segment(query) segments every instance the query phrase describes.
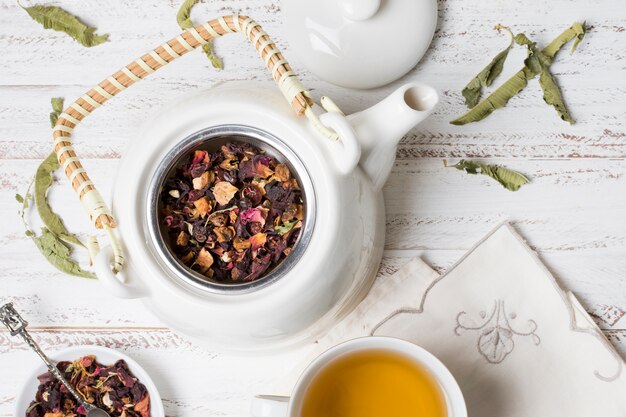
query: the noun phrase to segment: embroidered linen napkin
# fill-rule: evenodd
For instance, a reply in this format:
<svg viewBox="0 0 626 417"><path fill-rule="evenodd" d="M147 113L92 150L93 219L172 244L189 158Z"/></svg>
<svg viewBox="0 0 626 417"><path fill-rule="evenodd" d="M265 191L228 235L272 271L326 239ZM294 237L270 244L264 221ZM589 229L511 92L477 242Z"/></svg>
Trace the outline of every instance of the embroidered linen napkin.
<svg viewBox="0 0 626 417"><path fill-rule="evenodd" d="M511 226L503 225L490 234L444 275L440 276L418 258L412 260L393 276L377 283L368 296L350 315L310 348L306 358L277 389L289 394L299 375L312 359L328 348L347 340L368 335L391 336L408 340L425 348L437 356L448 367L459 383L466 400L470 417L531 417L554 416L589 417L626 417L626 372L623 360L606 339L572 294L561 289L554 278Z"/></svg>

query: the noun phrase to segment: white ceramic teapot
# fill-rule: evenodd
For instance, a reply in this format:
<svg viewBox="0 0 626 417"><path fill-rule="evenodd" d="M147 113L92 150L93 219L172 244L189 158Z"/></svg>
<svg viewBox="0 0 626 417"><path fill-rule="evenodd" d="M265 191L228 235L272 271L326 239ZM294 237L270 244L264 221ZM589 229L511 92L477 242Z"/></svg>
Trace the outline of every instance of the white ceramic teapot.
<svg viewBox="0 0 626 417"><path fill-rule="evenodd" d="M254 20L240 16L226 16L189 29L105 80L65 110L54 130L55 146L61 164L95 224L108 232L112 245L103 249L96 258L95 267L99 279L117 296L142 299L161 320L173 329L213 345L233 350L254 350L287 346L314 337L347 312L366 294L377 272L384 245L385 214L381 189L392 168L396 146L401 136L430 114L438 99L434 89L417 83L407 84L371 109L345 117L328 98L322 98L322 105L329 111L320 115L311 109L312 101L274 45ZM158 196L167 172L191 149L200 145L212 147L233 139L252 143L289 165L300 184L304 198L305 214L301 235L292 252L278 267L257 281L232 286L213 282L181 265L168 251L159 227ZM244 33L258 49L282 90L262 89L247 83L226 84L185 97L150 120L124 157L114 186L112 212L108 210L80 164L70 141L71 130L93 109L135 81L173 59L218 35L235 31ZM292 114L298 107L306 118Z"/></svg>

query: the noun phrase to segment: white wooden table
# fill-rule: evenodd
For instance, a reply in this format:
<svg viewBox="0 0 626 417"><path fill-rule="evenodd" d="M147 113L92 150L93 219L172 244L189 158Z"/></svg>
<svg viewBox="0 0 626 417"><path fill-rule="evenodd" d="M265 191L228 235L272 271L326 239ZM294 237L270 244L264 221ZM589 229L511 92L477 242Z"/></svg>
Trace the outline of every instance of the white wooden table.
<svg viewBox="0 0 626 417"><path fill-rule="evenodd" d="M626 350L626 132L626 9L622 0L557 0L543 1L499 0L495 1L441 0L439 24L432 47L420 65L403 80L420 79L441 91L441 103L434 115L405 138L398 149L396 166L385 189L387 209L387 243L379 279L384 279L409 258L418 255L442 272L495 225L509 218L565 286L575 292L610 340L624 354ZM40 160L50 152L49 98L60 95L72 100L118 68L179 31L174 18L180 1L99 1L71 0L54 1L110 34L110 42L87 50L58 32L44 30L24 13L14 0L0 0L0 302L12 300L30 322L33 333L44 349L51 351L75 344L99 344L122 350L137 359L153 375L161 391L168 416L243 416L252 393L267 392L268 383L291 365L277 358L221 358L171 333L137 301L122 301L106 294L98 282L65 276L48 265L25 235L16 213L15 192L24 192ZM126 92L92 116L77 131L76 144L91 175L107 196L124 147L132 141L137 127L148 115L179 95L218 81L238 80L271 83L254 50L235 36L219 40L216 47L227 69L214 71L200 52L178 61ZM464 111L460 89L507 42L491 28L497 23L507 24L544 45L576 20L586 20L591 29L575 56L562 52L553 68L577 124L569 127L544 104L536 80L506 107L482 122L459 128L447 122ZM285 37L279 0L213 0L197 7L192 16L198 21L234 11L254 17L271 34L315 95L328 94L348 113L373 104L403 82L372 91L351 91L324 83L300 66ZM37 360L24 345L0 329L0 416L11 416L17 384ZM512 194L488 179L443 168L442 159L469 158L504 164L527 174L533 183ZM51 203L61 212L71 230L90 232L90 225L64 177L51 193ZM519 48L511 57L502 78L520 68L524 52Z"/></svg>

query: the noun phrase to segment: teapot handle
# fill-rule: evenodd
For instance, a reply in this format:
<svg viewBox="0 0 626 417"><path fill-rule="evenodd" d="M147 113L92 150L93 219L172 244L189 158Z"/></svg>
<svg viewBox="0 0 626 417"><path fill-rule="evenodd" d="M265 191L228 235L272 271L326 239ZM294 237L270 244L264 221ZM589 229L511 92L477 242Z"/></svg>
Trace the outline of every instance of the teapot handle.
<svg viewBox="0 0 626 417"><path fill-rule="evenodd" d="M84 169L72 144L71 136L75 127L89 114L120 92L181 56L209 42L213 39L229 33L240 32L254 45L283 94L297 115L306 115L317 130L325 136L334 140L338 139L337 133L325 126L313 110L314 102L310 93L304 88L279 50L260 25L249 17L236 15L223 16L188 29L127 65L85 93L63 111L53 129L53 145L59 162L75 191L79 197L96 228L107 231L114 257L112 268L113 275L123 268L124 260L122 248L112 231L116 226L116 222L110 210Z"/></svg>
<svg viewBox="0 0 626 417"><path fill-rule="evenodd" d="M113 271L111 262L114 255L112 247L104 246L94 259L94 269L99 280L106 286L108 291L113 295L120 298L131 299L141 298L148 295L148 290L144 287L130 280L137 280L137 275L133 274L128 267L117 273ZM127 275L133 275L128 278Z"/></svg>

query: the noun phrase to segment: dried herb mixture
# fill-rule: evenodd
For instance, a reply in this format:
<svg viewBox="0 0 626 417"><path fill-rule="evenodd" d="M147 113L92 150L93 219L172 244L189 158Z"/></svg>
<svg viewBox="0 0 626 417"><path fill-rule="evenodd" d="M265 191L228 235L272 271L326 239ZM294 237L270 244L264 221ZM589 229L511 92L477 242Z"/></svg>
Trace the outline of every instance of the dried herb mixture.
<svg viewBox="0 0 626 417"><path fill-rule="evenodd" d="M70 384L89 402L108 412L113 417L150 417L150 397L146 387L133 376L124 360L119 360L111 366L106 366L97 362L95 356L86 356L72 362L64 361L58 363L57 367L64 375ZM86 415L85 411L68 391L51 373L48 372L38 377L40 383L36 396L25 413L26 417L76 417Z"/></svg>
<svg viewBox="0 0 626 417"><path fill-rule="evenodd" d="M304 212L303 198L298 182L293 176L288 166L250 144L242 142L229 142L215 152L210 153L204 150L195 150L166 182L161 193L161 217L163 226L169 236L170 248L182 263L212 280L228 283L247 282L257 280L276 266L290 254L300 234Z"/></svg>

